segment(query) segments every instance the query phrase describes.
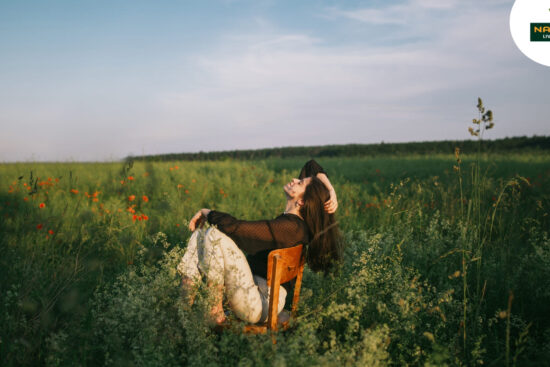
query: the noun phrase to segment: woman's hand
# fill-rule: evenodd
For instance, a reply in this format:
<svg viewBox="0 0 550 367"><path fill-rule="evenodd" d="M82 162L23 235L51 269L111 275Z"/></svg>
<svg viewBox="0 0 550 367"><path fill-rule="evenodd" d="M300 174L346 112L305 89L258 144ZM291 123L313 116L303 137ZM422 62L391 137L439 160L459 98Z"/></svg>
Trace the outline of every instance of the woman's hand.
<svg viewBox="0 0 550 367"><path fill-rule="evenodd" d="M204 223L207 219L209 213L212 210L204 208L200 210L192 217L192 218L189 223L189 229L193 232L197 228L198 228L202 227Z"/></svg>
<svg viewBox="0 0 550 367"><path fill-rule="evenodd" d="M325 211L330 214L332 214L336 212L338 205L338 203L336 193L326 174L322 173L318 173L317 176L323 183L325 186L329 191L330 195L329 199L325 202L324 207Z"/></svg>
<svg viewBox="0 0 550 367"><path fill-rule="evenodd" d="M324 204L324 208L327 213L332 214L336 212L338 206L337 195L336 197L336 193L334 189L330 190L330 198Z"/></svg>

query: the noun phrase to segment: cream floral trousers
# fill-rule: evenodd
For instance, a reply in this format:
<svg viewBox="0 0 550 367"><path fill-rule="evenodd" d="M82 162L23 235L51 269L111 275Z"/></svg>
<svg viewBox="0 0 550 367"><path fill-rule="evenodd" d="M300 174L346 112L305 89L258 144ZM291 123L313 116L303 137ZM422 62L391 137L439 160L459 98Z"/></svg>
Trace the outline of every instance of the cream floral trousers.
<svg viewBox="0 0 550 367"><path fill-rule="evenodd" d="M194 232L189 240L187 249L177 268L180 274L195 281L202 281L204 276L209 284L224 284L224 292L232 311L238 318L251 323L264 322L267 318L269 301L269 290L265 279L252 274L250 267L243 252L238 247L232 239L214 227L206 229L199 229ZM284 287L280 287L278 307L279 313L283 310L287 293Z"/></svg>

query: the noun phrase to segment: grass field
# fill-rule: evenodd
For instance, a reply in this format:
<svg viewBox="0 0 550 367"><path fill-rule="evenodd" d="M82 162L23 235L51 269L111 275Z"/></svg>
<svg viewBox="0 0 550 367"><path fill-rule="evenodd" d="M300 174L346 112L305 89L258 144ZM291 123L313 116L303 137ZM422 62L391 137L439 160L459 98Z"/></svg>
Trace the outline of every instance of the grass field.
<svg viewBox="0 0 550 367"><path fill-rule="evenodd" d="M284 210L283 184L296 175L307 158L275 159L260 161L98 163L32 163L0 165L0 278L0 365L24 365L300 365L542 365L550 361L550 242L548 237L550 198L550 155L530 153L474 157L449 155L361 158L326 158L317 160L328 172L339 197L338 221L345 238L345 261L337 272L326 277L306 269L298 318L290 331L280 334L274 347L269 336L246 336L231 330L219 335L210 331L203 318L201 306L190 308L181 303L176 268L190 235L186 223L202 207L225 211L243 219L273 218Z"/></svg>

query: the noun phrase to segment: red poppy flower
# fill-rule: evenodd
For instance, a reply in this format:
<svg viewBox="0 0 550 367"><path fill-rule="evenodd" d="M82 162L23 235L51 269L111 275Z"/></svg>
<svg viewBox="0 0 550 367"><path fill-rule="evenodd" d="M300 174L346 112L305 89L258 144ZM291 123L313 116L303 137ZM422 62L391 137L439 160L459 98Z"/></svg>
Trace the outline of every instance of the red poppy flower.
<svg viewBox="0 0 550 367"><path fill-rule="evenodd" d="M36 226L37 230L41 230L43 227L43 225L41 224L39 224Z"/></svg>
<svg viewBox="0 0 550 367"><path fill-rule="evenodd" d="M54 231L50 229L49 231L48 229L48 233L51 235L55 234L54 233Z"/></svg>
<svg viewBox="0 0 550 367"><path fill-rule="evenodd" d="M144 202L148 202L149 200L149 199L145 194L144 196L143 194L142 199Z"/></svg>
<svg viewBox="0 0 550 367"><path fill-rule="evenodd" d="M45 207L46 206L45 203L40 203L39 205L39 209L40 207L41 209Z"/></svg>
<svg viewBox="0 0 550 367"><path fill-rule="evenodd" d="M135 195L130 195L128 198L129 201L131 201L135 200Z"/></svg>

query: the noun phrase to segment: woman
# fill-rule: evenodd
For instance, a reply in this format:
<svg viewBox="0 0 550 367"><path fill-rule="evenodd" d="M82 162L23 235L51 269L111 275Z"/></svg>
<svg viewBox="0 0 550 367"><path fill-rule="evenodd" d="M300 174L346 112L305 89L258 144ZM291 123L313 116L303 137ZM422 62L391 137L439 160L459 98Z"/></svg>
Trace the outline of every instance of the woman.
<svg viewBox="0 0 550 367"><path fill-rule="evenodd" d="M304 244L306 248L306 262L313 271L327 271L342 258L338 231L333 214L338 206L335 192L324 170L312 159L304 165L298 179L294 179L285 185L286 207L285 212L272 220L249 221L239 220L228 214L204 208L198 211L190 221L189 229L194 232L189 241L187 250L177 269L183 277L183 286L189 291L192 287L193 283L205 276L209 287L215 289L215 305L211 311L212 321L219 324L225 320L222 303L224 286L229 304L235 315L241 319L253 323L265 321L267 317L269 293L266 282L267 256L274 249ZM279 313L283 309L287 291L283 286L279 294ZM216 227L209 228L205 233L194 229L202 226L205 220Z"/></svg>

